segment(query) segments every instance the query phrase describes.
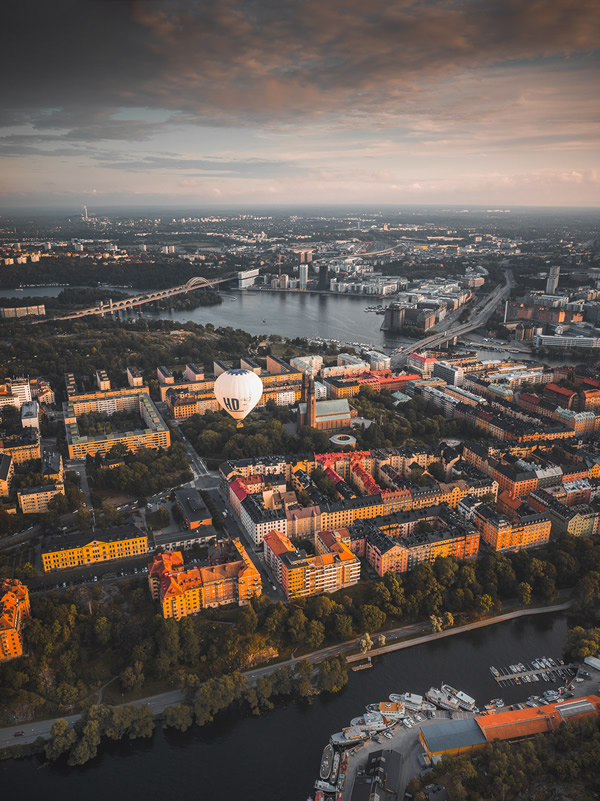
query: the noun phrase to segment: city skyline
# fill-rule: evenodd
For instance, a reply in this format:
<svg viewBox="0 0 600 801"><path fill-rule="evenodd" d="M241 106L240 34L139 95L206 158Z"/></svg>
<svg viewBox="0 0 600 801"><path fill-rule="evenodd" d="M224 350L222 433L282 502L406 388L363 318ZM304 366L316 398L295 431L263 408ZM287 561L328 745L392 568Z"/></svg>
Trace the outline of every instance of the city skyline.
<svg viewBox="0 0 600 801"><path fill-rule="evenodd" d="M554 0L544 4L508 2L371 2L367 9L353 0L338 0L325 6L306 0L278 4L221 0L194 8L180 0L145 2L76 2L61 0L50 7L36 0L25 8L13 3L5 10L8 30L27 32L26 58L20 37L10 35L1 55L7 82L0 126L1 208L49 205L219 205L338 203L597 206L600 198L597 121L598 5L590 0Z"/></svg>

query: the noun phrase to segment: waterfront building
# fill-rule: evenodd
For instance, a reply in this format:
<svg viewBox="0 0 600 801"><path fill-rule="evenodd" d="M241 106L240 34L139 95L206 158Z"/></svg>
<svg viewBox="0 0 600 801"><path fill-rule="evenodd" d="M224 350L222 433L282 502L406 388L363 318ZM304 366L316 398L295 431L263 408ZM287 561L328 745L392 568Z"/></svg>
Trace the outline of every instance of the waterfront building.
<svg viewBox="0 0 600 801"><path fill-rule="evenodd" d="M22 631L24 623L31 615L28 588L17 579L3 578L0 581L0 662L18 657L23 654L23 638Z"/></svg>
<svg viewBox="0 0 600 801"><path fill-rule="evenodd" d="M184 569L182 553L178 552L157 555L149 566L148 580L152 597L159 602L163 617L179 619L185 616L197 613L203 609L234 603L240 606L245 605L256 595L260 595L262 588L260 574L250 559L239 539L232 539L230 543L230 560L224 563L208 567Z"/></svg>
<svg viewBox="0 0 600 801"><path fill-rule="evenodd" d="M444 525L432 531L423 531L400 537L392 536L379 528L376 521L371 521L366 536L366 559L380 577L388 572L405 573L421 562L434 562L439 557L453 557L457 559L469 559L478 557L480 534L470 525L456 521L454 525Z"/></svg>
<svg viewBox="0 0 600 801"><path fill-rule="evenodd" d="M474 515L475 524L485 542L495 550L519 550L542 545L548 542L551 530L551 521L548 516L537 511L527 504L523 504L514 517L508 517L498 512L487 504L482 504L476 508Z"/></svg>
<svg viewBox="0 0 600 801"><path fill-rule="evenodd" d="M18 502L23 514L43 514L49 511L49 504L52 499L58 495L64 495L64 484L57 483L22 489L17 493Z"/></svg>
<svg viewBox="0 0 600 801"><path fill-rule="evenodd" d="M532 707L526 707L520 710L494 711L487 714L464 719L422 724L419 734L419 739L428 757L432 760L438 759L445 754L456 755L478 749L490 742L497 740L517 741L557 730L563 722L577 723L586 718L597 718L600 710L600 697L592 695Z"/></svg>
<svg viewBox="0 0 600 801"><path fill-rule="evenodd" d="M88 565L112 560L132 557L148 553L148 540L146 534L133 525L126 525L105 529L97 529L92 533L79 533L50 539L46 538L41 550L43 568L45 572Z"/></svg>

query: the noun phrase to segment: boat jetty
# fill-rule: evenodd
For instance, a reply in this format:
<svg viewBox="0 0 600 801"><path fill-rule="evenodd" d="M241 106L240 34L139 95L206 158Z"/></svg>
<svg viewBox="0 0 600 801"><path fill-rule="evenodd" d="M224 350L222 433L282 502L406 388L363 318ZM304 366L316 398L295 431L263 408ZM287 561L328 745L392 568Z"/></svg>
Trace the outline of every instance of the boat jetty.
<svg viewBox="0 0 600 801"><path fill-rule="evenodd" d="M503 668L490 667L490 671L498 683L502 686L510 686L543 681L549 683L567 683L574 677L577 671L577 664L565 664L564 660L545 657L540 657L529 663L516 663Z"/></svg>
<svg viewBox="0 0 600 801"><path fill-rule="evenodd" d="M341 801L349 755L353 754L370 739L383 744L383 738L392 739L394 727L403 726L408 729L428 718L434 718L438 708L452 711L461 709L470 711L477 710L474 699L464 693L445 684L441 689L431 688L425 697L412 693L390 694L389 700L368 704L363 714L351 719L350 725L331 735L330 741L325 747L322 754L319 777L315 783L315 801Z"/></svg>

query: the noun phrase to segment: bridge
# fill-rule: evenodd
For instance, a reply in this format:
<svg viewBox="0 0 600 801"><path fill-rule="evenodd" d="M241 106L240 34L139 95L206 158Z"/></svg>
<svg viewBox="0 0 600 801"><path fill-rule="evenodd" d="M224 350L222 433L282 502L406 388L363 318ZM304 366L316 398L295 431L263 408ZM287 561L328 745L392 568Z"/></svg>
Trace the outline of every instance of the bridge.
<svg viewBox="0 0 600 801"><path fill-rule="evenodd" d="M221 278L209 280L199 276L193 277L184 284L166 289L130 297L116 301L110 299L105 302L101 302L96 306L80 310L64 316L36 320L33 324L38 324L50 321L59 321L76 319L92 315L111 315L116 312L127 311L145 304L154 302L178 295L227 282L233 278L233 274Z"/></svg>
<svg viewBox="0 0 600 801"><path fill-rule="evenodd" d="M398 350L391 358L393 369L399 369L403 367L411 353L440 346L450 340L476 329L485 323L491 315L499 303L510 296L510 292L515 283L511 269L507 268L505 272L505 284L498 287L490 294L480 301L477 307L473 310L471 318L468 322L457 325L451 325L446 331L438 331L415 343Z"/></svg>

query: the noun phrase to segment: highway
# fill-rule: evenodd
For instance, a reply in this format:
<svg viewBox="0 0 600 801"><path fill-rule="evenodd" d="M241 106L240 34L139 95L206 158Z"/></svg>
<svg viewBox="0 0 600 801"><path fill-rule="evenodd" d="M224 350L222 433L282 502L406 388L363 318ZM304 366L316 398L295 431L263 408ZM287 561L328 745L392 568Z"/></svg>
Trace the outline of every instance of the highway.
<svg viewBox="0 0 600 801"><path fill-rule="evenodd" d="M496 288L484 301L480 301L478 305L471 313L471 319L467 322L449 327L446 331L438 331L413 344L405 347L392 356L391 362L394 369L398 369L404 366L410 354L417 351L436 347L448 341L478 328L487 321L498 304L509 296L514 283L512 271L508 268L505 272L505 285Z"/></svg>

